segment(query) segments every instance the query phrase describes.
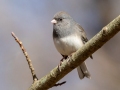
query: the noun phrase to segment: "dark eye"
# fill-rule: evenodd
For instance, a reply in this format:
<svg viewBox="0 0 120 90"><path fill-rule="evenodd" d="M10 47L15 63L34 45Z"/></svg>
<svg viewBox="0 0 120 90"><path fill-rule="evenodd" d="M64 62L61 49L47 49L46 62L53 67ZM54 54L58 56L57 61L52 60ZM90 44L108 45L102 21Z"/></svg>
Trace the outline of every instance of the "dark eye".
<svg viewBox="0 0 120 90"><path fill-rule="evenodd" d="M62 21L62 19L60 18L58 18L58 21Z"/></svg>

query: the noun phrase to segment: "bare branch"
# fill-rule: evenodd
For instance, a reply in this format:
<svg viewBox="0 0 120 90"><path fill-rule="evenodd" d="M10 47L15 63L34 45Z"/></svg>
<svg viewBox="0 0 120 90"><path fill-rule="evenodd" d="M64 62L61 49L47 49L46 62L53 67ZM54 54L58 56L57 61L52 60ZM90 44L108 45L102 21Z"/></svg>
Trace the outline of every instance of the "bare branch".
<svg viewBox="0 0 120 90"><path fill-rule="evenodd" d="M58 83L53 86L60 86L66 83L66 81L63 82L59 83Z"/></svg>
<svg viewBox="0 0 120 90"><path fill-rule="evenodd" d="M33 82L37 81L38 79L35 73L35 71L33 67L32 63L28 55L28 54L25 49L23 45L22 44L22 43L13 32L11 33L14 38L19 45L22 50L24 55L25 55L27 61L32 74L33 80Z"/></svg>

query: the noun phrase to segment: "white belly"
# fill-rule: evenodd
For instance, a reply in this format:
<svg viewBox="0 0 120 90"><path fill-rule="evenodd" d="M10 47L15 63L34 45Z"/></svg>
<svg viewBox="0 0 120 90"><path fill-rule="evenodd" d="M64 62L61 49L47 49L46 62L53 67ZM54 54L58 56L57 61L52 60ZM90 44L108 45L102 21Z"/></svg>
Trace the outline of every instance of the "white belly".
<svg viewBox="0 0 120 90"><path fill-rule="evenodd" d="M61 53L63 55L69 55L76 51L77 50L84 45L83 44L83 43L81 39L79 38L81 37L73 36L69 36L62 38L58 39L54 39L54 43L59 53Z"/></svg>

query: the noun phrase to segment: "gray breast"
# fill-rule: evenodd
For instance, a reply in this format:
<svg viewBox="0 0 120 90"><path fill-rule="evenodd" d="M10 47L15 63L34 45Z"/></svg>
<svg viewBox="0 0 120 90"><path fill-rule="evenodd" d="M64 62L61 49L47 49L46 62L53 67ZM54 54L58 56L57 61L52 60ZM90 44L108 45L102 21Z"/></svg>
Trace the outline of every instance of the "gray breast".
<svg viewBox="0 0 120 90"><path fill-rule="evenodd" d="M53 29L53 38L62 38L70 35L74 32L73 31L65 30L61 29L63 30Z"/></svg>

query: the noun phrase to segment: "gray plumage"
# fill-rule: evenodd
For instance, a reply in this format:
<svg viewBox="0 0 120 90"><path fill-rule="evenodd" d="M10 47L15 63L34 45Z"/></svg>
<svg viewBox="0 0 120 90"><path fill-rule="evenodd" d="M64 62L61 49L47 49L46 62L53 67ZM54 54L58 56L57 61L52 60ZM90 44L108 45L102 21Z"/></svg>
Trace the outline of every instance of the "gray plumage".
<svg viewBox="0 0 120 90"><path fill-rule="evenodd" d="M53 24L53 40L56 47L56 48L60 54L64 57L68 57L66 56L70 55L76 51L85 44L88 40L85 33L84 29L77 23L73 20L71 16L65 12L61 11L61 12L56 13L52 22ZM77 69L80 79L83 79L85 77L90 78L90 74L84 61L80 66L77 67ZM93 57L91 56L90 56L91 58Z"/></svg>

